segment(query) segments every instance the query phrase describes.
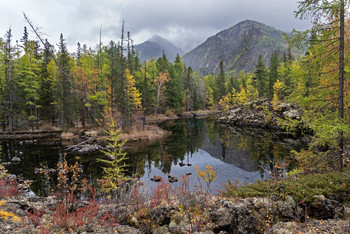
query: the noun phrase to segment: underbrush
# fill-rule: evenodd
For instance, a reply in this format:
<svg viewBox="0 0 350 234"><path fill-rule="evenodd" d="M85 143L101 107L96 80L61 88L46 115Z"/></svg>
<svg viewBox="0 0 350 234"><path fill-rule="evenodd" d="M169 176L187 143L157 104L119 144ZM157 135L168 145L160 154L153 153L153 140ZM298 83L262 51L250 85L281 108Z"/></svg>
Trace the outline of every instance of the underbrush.
<svg viewBox="0 0 350 234"><path fill-rule="evenodd" d="M315 195L323 195L328 198L337 199L348 202L350 201L350 171L343 172L331 172L302 175L297 175L299 176L285 178L278 180L271 179L266 181L260 180L252 184L241 185L230 181L225 185L225 189L222 193L222 195L230 197L241 197L245 198L250 197L268 197L273 195L275 196L282 197L291 196L295 201L299 202L303 201L308 202L312 201Z"/></svg>
<svg viewBox="0 0 350 234"><path fill-rule="evenodd" d="M18 184L16 179L11 179L7 173L7 171L3 165L1 163L0 165L0 199L7 198L11 198L17 195L18 195L22 194L20 190L18 188Z"/></svg>

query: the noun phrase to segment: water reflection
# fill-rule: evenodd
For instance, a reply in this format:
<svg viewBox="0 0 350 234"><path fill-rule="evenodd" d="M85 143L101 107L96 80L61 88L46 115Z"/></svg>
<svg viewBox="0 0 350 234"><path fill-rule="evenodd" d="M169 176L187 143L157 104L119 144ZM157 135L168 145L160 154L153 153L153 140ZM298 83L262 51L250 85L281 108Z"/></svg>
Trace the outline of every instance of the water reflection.
<svg viewBox="0 0 350 234"><path fill-rule="evenodd" d="M178 176L188 173L192 173L192 182L196 181L194 165L204 168L207 165L213 166L217 173L218 177L213 184L213 190L220 189L227 180L238 180L242 183L249 183L259 179L267 177L269 171L274 169L277 162L281 162L289 153L292 149L298 150L303 147L303 142L279 132L270 132L265 130L241 128L220 125L211 120L188 119L184 120L170 121L163 124L162 127L174 133L163 141L151 146L136 150L137 152L129 151L130 162L139 162L139 159L146 163L144 168L140 164L136 167L143 180L147 186L156 187L155 183L149 180L154 176L160 176L165 179L168 172ZM193 167L181 167L180 162L190 163Z"/></svg>
<svg viewBox="0 0 350 234"><path fill-rule="evenodd" d="M277 161L281 161L287 155L291 149L300 149L303 145L300 140L288 137L283 134L256 129L238 128L220 125L211 120L188 119L184 120L168 121L161 124L162 128L172 132L169 137L151 145L127 148L129 169L128 174L133 175L137 174L149 189L157 185L149 179L155 175L165 178L169 172L178 177L187 173L193 173L190 177L193 187L196 183L195 165L202 169L207 165L213 166L217 173L217 177L212 186L213 191L220 188L228 180L238 180L243 183L250 182L266 177L266 172L273 169ZM10 173L21 175L23 178L33 180L32 190L37 194L45 195L47 186L40 176L34 174L34 169L41 166L40 164L55 168L60 157L64 152L64 148L59 141L50 140L37 142L2 142L3 152L1 158L2 162L10 162L14 156L20 157L23 161L16 165L8 165L7 168ZM96 162L96 158L104 156L98 153L97 154L81 156L81 162L85 177L92 181L101 178L102 173L101 164ZM74 154L66 159L73 164ZM181 161L192 166L181 166Z"/></svg>

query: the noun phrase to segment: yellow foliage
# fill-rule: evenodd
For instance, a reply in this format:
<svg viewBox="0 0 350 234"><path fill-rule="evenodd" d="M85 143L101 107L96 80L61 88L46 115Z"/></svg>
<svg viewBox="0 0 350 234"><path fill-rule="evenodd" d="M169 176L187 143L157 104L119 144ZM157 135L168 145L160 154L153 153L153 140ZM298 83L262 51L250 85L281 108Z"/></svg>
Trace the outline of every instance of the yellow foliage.
<svg viewBox="0 0 350 234"><path fill-rule="evenodd" d="M229 110L231 102L232 102L232 97L230 93L229 93L226 95L221 99L220 99L219 103L218 103L220 107L225 111L223 112L227 112Z"/></svg>
<svg viewBox="0 0 350 234"><path fill-rule="evenodd" d="M243 86L240 87L241 89L240 93L237 94L237 100L238 104L242 104L246 102L247 102L248 99L247 98L246 92Z"/></svg>
<svg viewBox="0 0 350 234"><path fill-rule="evenodd" d="M0 218L4 219L2 220L8 220L6 219L12 218L13 221L17 221L15 222L22 220L19 217L12 213L6 211L0 210Z"/></svg>
<svg viewBox="0 0 350 234"><path fill-rule="evenodd" d="M278 104L280 103L280 98L282 98L282 93L285 88L285 86L284 82L282 82L278 80L277 80L274 85L273 87L274 91L274 94L272 102L273 108L276 109Z"/></svg>
<svg viewBox="0 0 350 234"><path fill-rule="evenodd" d="M246 94L248 101L250 101L254 100L258 98L259 94L258 90L253 86L253 82L251 78L248 78L247 81L247 86L246 84L247 90Z"/></svg>
<svg viewBox="0 0 350 234"><path fill-rule="evenodd" d="M197 172L197 177L202 178L207 185L208 189L209 192L210 188L210 184L217 178L216 173L216 172L212 166L207 165L205 168L205 170L201 170L197 167L199 166L195 166L196 174Z"/></svg>
<svg viewBox="0 0 350 234"><path fill-rule="evenodd" d="M273 109L275 109L276 111L278 104L279 106L280 101L276 92L274 92L274 95L272 101Z"/></svg>
<svg viewBox="0 0 350 234"><path fill-rule="evenodd" d="M135 85L135 80L133 75L131 74L129 69L126 69L125 71L125 75L127 82L126 87L126 91L131 100L132 104L135 108L141 108L141 94Z"/></svg>

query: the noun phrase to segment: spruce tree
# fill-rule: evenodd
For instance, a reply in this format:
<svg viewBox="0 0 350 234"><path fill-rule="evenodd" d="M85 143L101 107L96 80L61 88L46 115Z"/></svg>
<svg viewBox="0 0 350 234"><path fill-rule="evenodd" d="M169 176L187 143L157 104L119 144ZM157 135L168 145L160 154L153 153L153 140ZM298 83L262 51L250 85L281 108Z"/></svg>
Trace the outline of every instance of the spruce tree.
<svg viewBox="0 0 350 234"><path fill-rule="evenodd" d="M54 99L54 89L53 91L54 82L49 76L48 69L48 65L52 59L50 53L53 53L54 48L53 47L53 46L49 44L48 40L46 38L44 49L42 53L42 58L40 62L40 89L39 93L40 97L38 102L41 107L39 110L39 114L41 117L41 119L54 123L56 118L55 113L55 109L53 104L55 100Z"/></svg>
<svg viewBox="0 0 350 234"><path fill-rule="evenodd" d="M184 72L184 65L181 60L181 58L178 54L175 60L175 64L173 66L168 60L164 53L163 57L157 60L157 67L159 67L159 71L164 72L168 71L170 79L166 84L166 89L165 93L167 98L167 106L172 109L174 110L178 110L182 107L183 93L184 88L183 85L183 81L185 73Z"/></svg>
<svg viewBox="0 0 350 234"><path fill-rule="evenodd" d="M262 54L261 56L260 54L256 64L255 65L254 75L253 78L253 86L258 90L259 94L260 97L264 96L268 93L266 92L267 88L267 73L266 69L265 64L262 58Z"/></svg>
<svg viewBox="0 0 350 234"><path fill-rule="evenodd" d="M60 66L63 70L65 74L60 71L59 78L59 84L60 112L60 121L63 127L69 127L73 126L73 120L74 114L73 107L74 99L72 95L71 88L69 81L65 75L70 73L69 61L70 59L66 44L62 34L61 33L60 40L58 46L59 50L58 51L57 60Z"/></svg>
<svg viewBox="0 0 350 234"><path fill-rule="evenodd" d="M269 72L268 87L267 94L269 98L272 98L273 96L273 87L276 82L277 81L279 76L278 72L279 62L278 54L279 53L275 52L271 54L270 63Z"/></svg>
<svg viewBox="0 0 350 234"><path fill-rule="evenodd" d="M225 76L223 60L221 58L219 65L219 69L220 69L218 78L217 79L217 89L218 91L217 100L219 100L224 96L226 95L225 77Z"/></svg>

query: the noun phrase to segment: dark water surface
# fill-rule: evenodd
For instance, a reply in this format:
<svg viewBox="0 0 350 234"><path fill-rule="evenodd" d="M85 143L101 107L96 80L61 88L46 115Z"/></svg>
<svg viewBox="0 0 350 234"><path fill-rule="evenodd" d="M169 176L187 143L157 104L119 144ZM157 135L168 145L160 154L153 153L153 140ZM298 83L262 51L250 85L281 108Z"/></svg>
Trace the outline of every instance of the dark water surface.
<svg viewBox="0 0 350 234"><path fill-rule="evenodd" d="M189 119L185 120L168 121L159 125L163 128L172 132L170 136L149 146L138 145L127 148L128 155L129 175L138 174L148 190L156 187L156 183L150 180L154 176L160 176L165 179L168 173L178 177L190 172L190 182L192 186L198 185L194 165L203 170L207 164L215 168L217 178L212 184L212 190L222 189L222 185L229 180L233 181L237 180L241 183L249 183L267 177L269 171L273 169L276 163L281 163L292 149L298 150L304 146L303 141L279 133L258 129L232 127L225 125L220 125L209 119ZM46 195L48 186L40 175L34 175L34 169L46 164L49 168L56 168L57 162L63 158L64 147L59 140L39 140L37 141L14 141L2 142L2 149L1 162L10 162L13 157L18 157L23 160L18 164L9 164L5 167L12 173L33 181L31 188L35 194ZM100 153L79 156L85 177L92 181L102 177L102 164L96 162L96 158L103 157ZM67 155L67 161L73 163L74 155ZM192 165L190 166L179 166L183 163ZM180 185L180 181L173 185Z"/></svg>

